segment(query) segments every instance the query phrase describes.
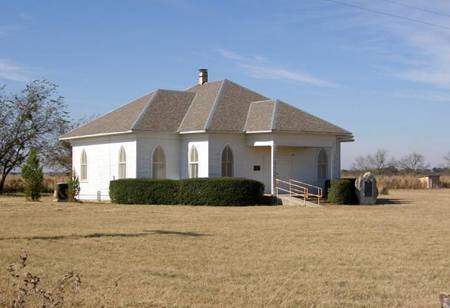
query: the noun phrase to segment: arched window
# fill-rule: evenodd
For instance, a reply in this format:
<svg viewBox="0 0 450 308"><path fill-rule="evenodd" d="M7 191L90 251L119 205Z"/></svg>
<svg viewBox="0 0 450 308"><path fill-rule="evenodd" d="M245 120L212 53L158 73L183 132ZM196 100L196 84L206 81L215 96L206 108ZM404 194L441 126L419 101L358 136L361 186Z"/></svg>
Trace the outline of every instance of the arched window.
<svg viewBox="0 0 450 308"><path fill-rule="evenodd" d="M82 181L86 181L87 179L87 156L85 150L83 149L81 154L80 163L80 180Z"/></svg>
<svg viewBox="0 0 450 308"><path fill-rule="evenodd" d="M327 173L328 163L327 154L325 150L323 149L321 149L319 153L318 160L318 178L319 180L323 180L327 178Z"/></svg>
<svg viewBox="0 0 450 308"><path fill-rule="evenodd" d="M126 178L126 152L123 146L122 146L119 151L119 156L118 173L118 177L119 179Z"/></svg>
<svg viewBox="0 0 450 308"><path fill-rule="evenodd" d="M197 178L198 176L198 152L195 146L192 146L189 155L189 178Z"/></svg>
<svg viewBox="0 0 450 308"><path fill-rule="evenodd" d="M152 178L157 179L165 179L166 177L166 164L165 155L163 150L161 146L157 146L154 150L153 152L152 161Z"/></svg>
<svg viewBox="0 0 450 308"><path fill-rule="evenodd" d="M233 154L230 147L227 145L224 149L222 153L222 176L225 177L232 177L233 175Z"/></svg>

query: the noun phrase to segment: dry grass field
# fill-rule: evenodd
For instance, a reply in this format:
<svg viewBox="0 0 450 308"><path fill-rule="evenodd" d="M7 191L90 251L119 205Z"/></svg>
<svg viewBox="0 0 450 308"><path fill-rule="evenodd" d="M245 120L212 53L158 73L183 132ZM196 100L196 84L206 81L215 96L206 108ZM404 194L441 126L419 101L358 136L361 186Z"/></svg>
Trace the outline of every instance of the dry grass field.
<svg viewBox="0 0 450 308"><path fill-rule="evenodd" d="M384 206L329 206L322 208L284 207L240 207L134 206L103 204L57 204L47 200L37 203L26 202L18 197L0 197L0 290L9 290L6 267L16 260L21 248L28 249L30 270L40 276L44 285L70 271L80 272L82 282L78 302L68 302L67 306L110 307L208 307L212 306L227 307L438 307L439 291L450 291L450 190L390 191L389 200L383 199Z"/></svg>

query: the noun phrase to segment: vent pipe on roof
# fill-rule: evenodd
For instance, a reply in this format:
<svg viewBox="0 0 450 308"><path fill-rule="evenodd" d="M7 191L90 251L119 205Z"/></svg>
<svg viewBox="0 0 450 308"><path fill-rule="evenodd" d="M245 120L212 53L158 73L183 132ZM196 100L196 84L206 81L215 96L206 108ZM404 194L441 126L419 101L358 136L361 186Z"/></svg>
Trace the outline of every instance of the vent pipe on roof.
<svg viewBox="0 0 450 308"><path fill-rule="evenodd" d="M201 85L202 85L208 82L208 70L206 69L200 69L198 70L199 74L198 77L199 75L198 84Z"/></svg>

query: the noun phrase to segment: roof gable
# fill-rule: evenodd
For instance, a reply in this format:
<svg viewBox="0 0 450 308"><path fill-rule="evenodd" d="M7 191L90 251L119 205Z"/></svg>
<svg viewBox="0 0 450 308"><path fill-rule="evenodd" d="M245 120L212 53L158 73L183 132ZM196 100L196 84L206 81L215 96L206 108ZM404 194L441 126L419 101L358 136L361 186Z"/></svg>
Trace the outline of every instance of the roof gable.
<svg viewBox="0 0 450 308"><path fill-rule="evenodd" d="M271 100L265 100L263 101L252 102L250 105L244 130L247 132L255 132L270 131L273 129L275 110L275 101Z"/></svg>
<svg viewBox="0 0 450 308"><path fill-rule="evenodd" d="M251 102L268 99L266 97L230 81L224 79L224 82L221 91L218 96L214 108L212 109L209 122L205 126L206 130L213 131L244 131L245 123Z"/></svg>
<svg viewBox="0 0 450 308"><path fill-rule="evenodd" d="M187 90L187 91L195 94L191 104L178 130L178 131L183 132L205 130L205 127L218 95L223 85L224 81L216 81L214 82L210 82L203 85L198 85L192 88Z"/></svg>

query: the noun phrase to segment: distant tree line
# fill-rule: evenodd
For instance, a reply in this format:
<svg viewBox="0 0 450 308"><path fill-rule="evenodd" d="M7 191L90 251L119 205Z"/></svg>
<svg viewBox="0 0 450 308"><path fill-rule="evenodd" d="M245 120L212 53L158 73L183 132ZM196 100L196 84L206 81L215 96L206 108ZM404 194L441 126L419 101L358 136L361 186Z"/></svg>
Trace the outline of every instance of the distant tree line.
<svg viewBox="0 0 450 308"><path fill-rule="evenodd" d="M424 155L416 152L412 152L397 159L394 157L389 155L387 150L383 149L378 149L374 154L370 154L363 156L357 156L352 166L352 171L361 172L371 171L376 174L383 175L409 174L432 173L450 173L450 152L443 157L445 164L441 167L431 167L426 162Z"/></svg>

